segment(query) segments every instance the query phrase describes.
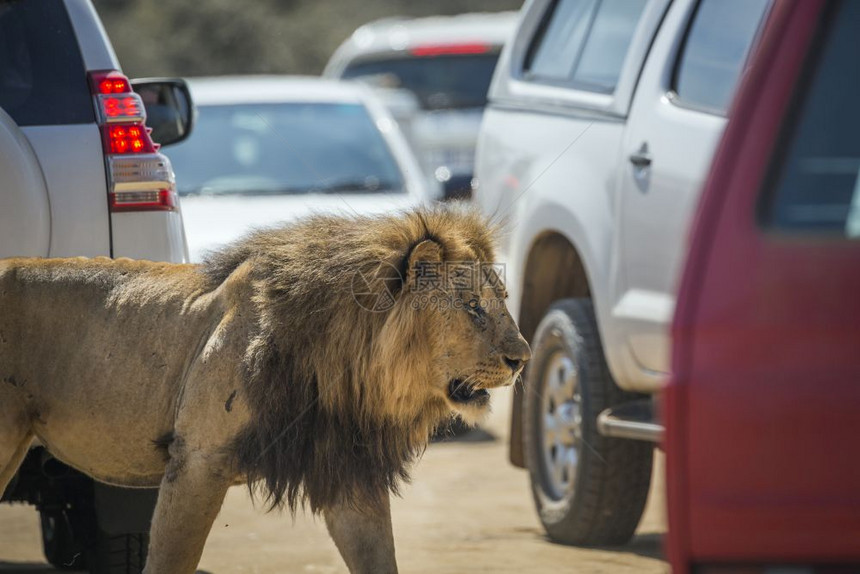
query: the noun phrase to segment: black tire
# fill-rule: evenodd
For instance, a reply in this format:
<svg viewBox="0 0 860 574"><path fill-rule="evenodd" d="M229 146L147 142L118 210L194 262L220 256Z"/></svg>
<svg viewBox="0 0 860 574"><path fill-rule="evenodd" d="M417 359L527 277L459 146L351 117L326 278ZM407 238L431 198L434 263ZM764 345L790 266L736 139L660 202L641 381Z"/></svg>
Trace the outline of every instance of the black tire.
<svg viewBox="0 0 860 574"><path fill-rule="evenodd" d="M524 451L535 503L542 524L552 539L565 544L588 546L621 545L630 540L641 517L649 490L654 446L646 442L604 437L597 432L596 418L606 408L642 397L621 390L612 379L604 356L591 300L569 299L554 303L538 326L534 339L533 354L526 377L523 424Z"/></svg>
<svg viewBox="0 0 860 574"><path fill-rule="evenodd" d="M109 535L103 531L99 531L96 544L91 553L91 574L140 574L145 564L149 540L148 534L142 533L114 535Z"/></svg>
<svg viewBox="0 0 860 574"><path fill-rule="evenodd" d="M61 510L40 512L40 517L43 547L43 551L46 559L55 569L67 571L83 571L87 569L87 555L85 543L78 537L66 512Z"/></svg>

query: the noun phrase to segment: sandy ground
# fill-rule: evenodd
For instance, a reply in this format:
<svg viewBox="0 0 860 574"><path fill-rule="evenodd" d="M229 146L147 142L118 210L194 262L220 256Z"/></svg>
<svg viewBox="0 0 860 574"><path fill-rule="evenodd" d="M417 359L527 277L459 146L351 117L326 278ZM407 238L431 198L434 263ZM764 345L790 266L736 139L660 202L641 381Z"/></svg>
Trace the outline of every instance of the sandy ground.
<svg viewBox="0 0 860 574"><path fill-rule="evenodd" d="M664 573L670 571L662 556L662 534L665 530L664 467L662 457L658 455L648 506L634 540L624 547L609 549L581 549L554 544L546 538L534 512L526 473L508 464L506 441L509 397L502 393L494 398L495 411L485 426L493 441L433 443L415 469L412 484L391 504L399 567L405 573L517 572L534 573L576 572L581 573ZM232 488L210 534L199 569L212 574L305 572L314 573L347 573L346 569L321 520L300 514L293 520L289 515L267 514L254 507L244 487ZM30 506L0 504L0 573L55 573L42 558L37 512Z"/></svg>

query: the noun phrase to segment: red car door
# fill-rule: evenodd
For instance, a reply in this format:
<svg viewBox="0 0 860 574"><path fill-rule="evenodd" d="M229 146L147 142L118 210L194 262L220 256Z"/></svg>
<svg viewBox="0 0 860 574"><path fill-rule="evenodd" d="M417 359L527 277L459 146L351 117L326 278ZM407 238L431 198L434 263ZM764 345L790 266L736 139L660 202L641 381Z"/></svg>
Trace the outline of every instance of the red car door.
<svg viewBox="0 0 860 574"><path fill-rule="evenodd" d="M860 177L860 1L797 0L776 2L736 100L697 212L673 325L672 377L663 397L669 517L667 551L675 572L767 572L780 565L793 564L824 572L838 564L841 571L860 572Z"/></svg>

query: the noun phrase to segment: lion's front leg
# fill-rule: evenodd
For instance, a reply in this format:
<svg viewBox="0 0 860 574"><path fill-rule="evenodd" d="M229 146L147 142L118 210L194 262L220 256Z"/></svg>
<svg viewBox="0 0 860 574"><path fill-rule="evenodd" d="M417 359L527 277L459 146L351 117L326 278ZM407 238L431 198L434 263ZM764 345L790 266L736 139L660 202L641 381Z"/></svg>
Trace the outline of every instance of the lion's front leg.
<svg viewBox="0 0 860 574"><path fill-rule="evenodd" d="M185 453L182 446L174 443L170 449L172 455L161 484L150 533L149 552L144 574L193 574L201 557L204 545L214 520L219 512L225 495L231 481L220 472L225 468L219 456L209 456L202 452Z"/></svg>
<svg viewBox="0 0 860 574"><path fill-rule="evenodd" d="M330 507L324 511L325 521L329 532L352 574L376 573L381 574L397 573L397 569L391 520L389 498L385 495L378 503L362 510L358 510L342 505Z"/></svg>

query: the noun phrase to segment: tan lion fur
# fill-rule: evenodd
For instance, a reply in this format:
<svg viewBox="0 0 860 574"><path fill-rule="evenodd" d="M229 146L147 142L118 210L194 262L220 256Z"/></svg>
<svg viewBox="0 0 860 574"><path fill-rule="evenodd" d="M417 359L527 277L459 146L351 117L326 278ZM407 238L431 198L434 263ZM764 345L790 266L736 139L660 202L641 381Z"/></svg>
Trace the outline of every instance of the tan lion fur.
<svg viewBox="0 0 860 574"><path fill-rule="evenodd" d="M324 514L332 536L352 571L392 571L396 569L387 500L427 442L429 433L454 412L474 421L486 410L482 405L455 403L449 395L449 381L460 381L472 388L492 388L513 382L510 359L527 361L528 348L503 305L470 311L451 303L464 300L498 301L504 294L499 285L478 285L471 289L445 282L439 287L437 305L418 307L411 286L422 263L468 262L475 266L493 261L492 230L480 216L459 208L436 208L373 218L318 216L278 229L259 231L213 256L202 266L105 259L11 259L0 261L0 489L5 487L34 435L59 459L101 481L126 486L162 486L153 524L147 572L192 572L227 486L243 479L260 486L273 505L306 505ZM360 304L362 296L391 295L390 305L371 311ZM356 300L356 280L372 289Z"/></svg>

